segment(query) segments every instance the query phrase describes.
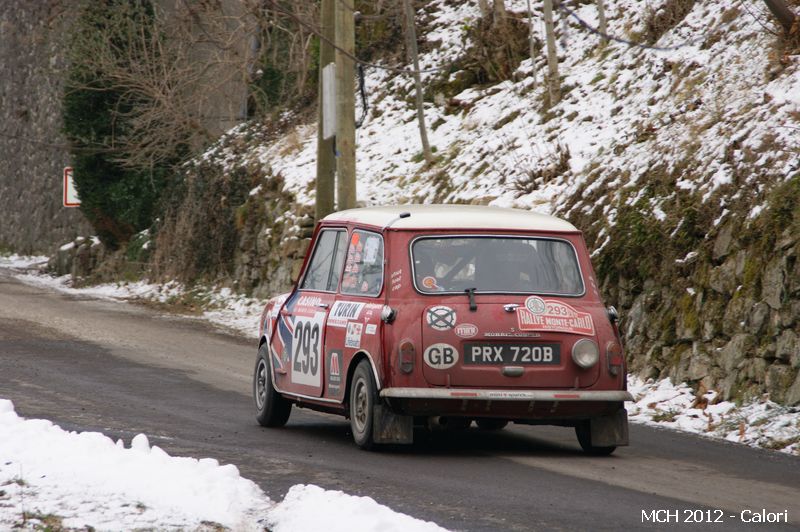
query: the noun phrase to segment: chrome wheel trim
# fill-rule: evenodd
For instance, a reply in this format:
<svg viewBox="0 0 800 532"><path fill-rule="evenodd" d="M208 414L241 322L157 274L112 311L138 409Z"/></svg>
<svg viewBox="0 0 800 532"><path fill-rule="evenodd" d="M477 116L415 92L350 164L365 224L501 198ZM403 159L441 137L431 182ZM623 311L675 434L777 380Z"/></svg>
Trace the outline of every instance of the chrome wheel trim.
<svg viewBox="0 0 800 532"><path fill-rule="evenodd" d="M256 390L255 399L258 410L263 410L266 404L267 394L267 390L266 379L268 378L268 374L266 362L262 359L260 359L258 365L256 373Z"/></svg>
<svg viewBox="0 0 800 532"><path fill-rule="evenodd" d="M364 434L367 425L368 409L367 384L364 379L358 379L355 385L354 396L354 407L353 418L356 430L360 433Z"/></svg>

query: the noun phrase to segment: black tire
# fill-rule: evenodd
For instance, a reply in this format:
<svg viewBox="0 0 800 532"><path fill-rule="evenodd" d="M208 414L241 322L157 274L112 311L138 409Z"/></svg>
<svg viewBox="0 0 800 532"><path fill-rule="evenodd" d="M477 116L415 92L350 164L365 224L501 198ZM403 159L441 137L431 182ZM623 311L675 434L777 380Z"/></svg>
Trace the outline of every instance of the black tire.
<svg viewBox="0 0 800 532"><path fill-rule="evenodd" d="M503 419L485 418L479 418L475 420L479 429L486 431L496 431L501 430L508 425L508 421Z"/></svg>
<svg viewBox="0 0 800 532"><path fill-rule="evenodd" d="M373 435L374 407L378 400L377 391L370 364L367 360L362 360L354 371L350 388L349 409L351 430L354 441L361 449L372 450L375 446Z"/></svg>
<svg viewBox="0 0 800 532"><path fill-rule="evenodd" d="M440 422L443 426L445 430L454 431L462 431L466 430L470 428L472 422L472 418L456 417L449 416L441 418Z"/></svg>
<svg viewBox="0 0 800 532"><path fill-rule="evenodd" d="M256 418L260 425L267 427L281 427L286 424L290 416L292 404L275 390L271 377L271 363L268 345L264 343L259 350L254 370L253 385L253 395L256 408Z"/></svg>
<svg viewBox="0 0 800 532"><path fill-rule="evenodd" d="M616 446L601 447L592 445L591 440L591 435L590 426L587 420L576 425L575 430L578 441L581 447L585 453L594 456L607 456L615 452Z"/></svg>

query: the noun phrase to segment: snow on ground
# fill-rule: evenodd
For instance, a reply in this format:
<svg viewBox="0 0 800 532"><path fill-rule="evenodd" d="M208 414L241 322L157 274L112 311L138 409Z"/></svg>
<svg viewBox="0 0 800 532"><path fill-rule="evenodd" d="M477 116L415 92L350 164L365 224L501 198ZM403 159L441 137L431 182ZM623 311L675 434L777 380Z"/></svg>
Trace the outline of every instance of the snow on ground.
<svg viewBox="0 0 800 532"><path fill-rule="evenodd" d="M0 254L0 267L10 269L18 269L22 270L31 268L48 263L49 257L45 256L21 256L16 254L6 255Z"/></svg>
<svg viewBox="0 0 800 532"><path fill-rule="evenodd" d="M95 432L68 432L46 420L20 418L10 400L0 399L0 529L40 529L58 524L66 528L105 530L214 530L215 523L236 531L263 530L267 528L276 532L304 532L310 530L395 532L431 532L445 530L437 525L397 513L367 497L357 497L311 485L298 485L291 487L283 502L275 504L253 481L242 478L234 465L220 465L216 460L171 456L157 446L151 446L146 436L140 433L127 445Z"/></svg>
<svg viewBox="0 0 800 532"><path fill-rule="evenodd" d="M800 407L787 407L779 405L765 398L739 406L729 401L722 401L719 392L711 390L698 397L686 383L675 385L668 379L657 381L650 380L644 381L636 376L628 375L628 388L635 399L635 403L626 405L630 421L682 431L763 448L778 450L790 454L800 455Z"/></svg>

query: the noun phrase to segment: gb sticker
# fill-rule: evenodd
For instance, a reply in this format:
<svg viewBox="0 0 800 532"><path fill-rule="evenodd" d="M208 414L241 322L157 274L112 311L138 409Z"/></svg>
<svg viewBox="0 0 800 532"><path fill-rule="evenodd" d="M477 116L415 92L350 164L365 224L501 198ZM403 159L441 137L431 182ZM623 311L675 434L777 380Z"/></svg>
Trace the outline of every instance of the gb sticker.
<svg viewBox="0 0 800 532"><path fill-rule="evenodd" d="M459 361L459 353L455 347L445 343L437 343L429 346L424 353L424 360L427 365L434 369L448 369L454 366Z"/></svg>

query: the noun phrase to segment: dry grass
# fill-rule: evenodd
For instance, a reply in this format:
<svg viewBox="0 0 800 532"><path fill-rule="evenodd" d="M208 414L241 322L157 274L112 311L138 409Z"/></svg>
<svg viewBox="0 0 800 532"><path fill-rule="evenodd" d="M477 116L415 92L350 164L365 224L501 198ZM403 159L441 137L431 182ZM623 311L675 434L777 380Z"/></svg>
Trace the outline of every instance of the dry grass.
<svg viewBox="0 0 800 532"><path fill-rule="evenodd" d="M662 5L657 8L648 8L645 15L646 16L644 37L646 42L651 45L655 44L665 33L678 25L691 11L695 4L696 0L666 0Z"/></svg>

